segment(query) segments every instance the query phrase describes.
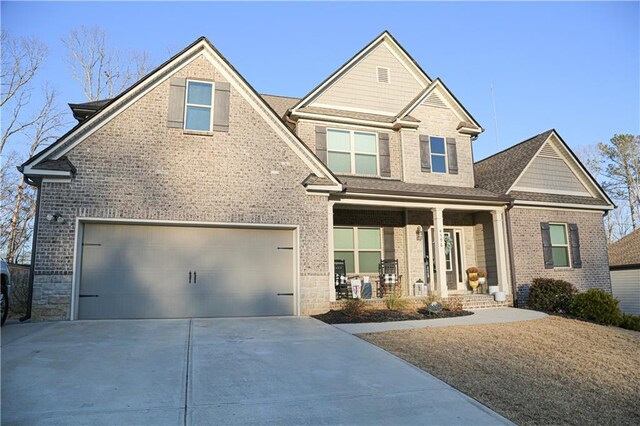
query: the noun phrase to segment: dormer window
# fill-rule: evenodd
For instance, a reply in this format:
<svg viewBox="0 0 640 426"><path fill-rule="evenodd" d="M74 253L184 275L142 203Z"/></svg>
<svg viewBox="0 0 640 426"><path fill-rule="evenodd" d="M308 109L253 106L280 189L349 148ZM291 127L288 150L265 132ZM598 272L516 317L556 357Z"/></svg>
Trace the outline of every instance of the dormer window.
<svg viewBox="0 0 640 426"><path fill-rule="evenodd" d="M383 67L378 67L376 68L377 72L377 79L378 83L390 84L390 72L389 68Z"/></svg>
<svg viewBox="0 0 640 426"><path fill-rule="evenodd" d="M212 131L213 113L213 83L193 80L188 80L187 84L185 108L185 130L199 131L208 132Z"/></svg>

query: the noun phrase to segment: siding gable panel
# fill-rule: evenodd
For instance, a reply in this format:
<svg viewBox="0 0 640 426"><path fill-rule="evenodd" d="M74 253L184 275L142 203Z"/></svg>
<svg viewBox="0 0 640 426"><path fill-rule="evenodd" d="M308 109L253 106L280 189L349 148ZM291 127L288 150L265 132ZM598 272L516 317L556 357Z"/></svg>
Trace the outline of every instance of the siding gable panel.
<svg viewBox="0 0 640 426"><path fill-rule="evenodd" d="M309 106L330 106L334 108L359 109L374 111L395 115L413 99L424 88L421 84L383 42L356 64L312 102ZM377 78L378 74L377 67L389 68L389 83L379 83Z"/></svg>

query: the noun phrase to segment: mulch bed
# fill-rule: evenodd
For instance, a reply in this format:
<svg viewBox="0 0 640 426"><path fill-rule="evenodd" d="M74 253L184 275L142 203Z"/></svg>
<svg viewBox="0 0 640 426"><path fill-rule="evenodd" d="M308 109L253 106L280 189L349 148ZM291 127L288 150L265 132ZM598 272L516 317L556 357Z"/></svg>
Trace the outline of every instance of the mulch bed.
<svg viewBox="0 0 640 426"><path fill-rule="evenodd" d="M340 310L331 310L325 313L317 315L313 315L314 318L329 324L362 323L375 323L395 321L421 320L456 317L461 316L472 315L473 312L461 310L462 311L442 311L436 314L422 308L417 310L399 310L375 309L365 310L363 314L359 316L349 316Z"/></svg>

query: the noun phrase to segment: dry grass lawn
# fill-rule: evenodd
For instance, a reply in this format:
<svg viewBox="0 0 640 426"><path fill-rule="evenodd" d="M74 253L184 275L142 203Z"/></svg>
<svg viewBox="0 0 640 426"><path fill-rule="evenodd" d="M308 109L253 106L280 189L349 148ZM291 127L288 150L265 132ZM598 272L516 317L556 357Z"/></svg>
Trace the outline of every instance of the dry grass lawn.
<svg viewBox="0 0 640 426"><path fill-rule="evenodd" d="M416 329L359 335L364 339L391 352L446 382L518 424L528 425L545 424L600 425L604 424L629 425L640 425L640 333L557 317L549 317L544 319L502 324Z"/></svg>

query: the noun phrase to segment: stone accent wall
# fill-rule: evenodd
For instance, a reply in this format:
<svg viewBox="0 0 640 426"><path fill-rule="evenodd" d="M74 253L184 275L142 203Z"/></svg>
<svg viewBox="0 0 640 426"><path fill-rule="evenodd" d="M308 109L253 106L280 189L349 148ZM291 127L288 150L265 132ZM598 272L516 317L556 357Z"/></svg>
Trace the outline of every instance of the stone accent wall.
<svg viewBox="0 0 640 426"><path fill-rule="evenodd" d="M459 186L464 187L474 187L472 143L469 136L459 133L456 129L460 120L451 109L420 105L410 114L421 121L418 130L401 130L402 140L403 157L405 161L404 168L404 178L406 182L427 184ZM421 171L419 135L425 135L455 138L457 153L459 174L426 173Z"/></svg>
<svg viewBox="0 0 640 426"><path fill-rule="evenodd" d="M528 300L528 289L533 278L539 277L561 279L570 282L582 292L594 287L611 293L610 272L609 274L607 241L601 212L573 211L564 211L548 209L532 209L517 207L509 211L512 231L513 258L517 288L518 305L522 306ZM570 268L544 269L544 262L540 222L576 223L579 230L582 267L578 269Z"/></svg>
<svg viewBox="0 0 640 426"><path fill-rule="evenodd" d="M301 183L311 171L232 85L230 100L229 132L198 136L167 126L169 83L168 79L148 93L74 148L68 155L77 169L77 174L71 183L43 182L42 189L35 269L33 316L34 320L55 319L69 319L70 311L76 217L239 223L287 224L300 226L300 288L301 314L327 311L329 304L328 226L327 197L307 195ZM201 56L179 71L176 76L221 81L225 80L212 64ZM50 222L43 218L49 213L59 213L64 219L64 223Z"/></svg>
<svg viewBox="0 0 640 426"><path fill-rule="evenodd" d="M391 178L401 180L402 178L402 164L401 151L400 136L398 132L391 129L380 129L369 127L356 126L334 123L324 123L305 120L298 120L296 127L296 133L305 144L315 153L316 147L315 126L323 126L329 128L370 132L381 133L385 133L389 135L390 164Z"/></svg>

